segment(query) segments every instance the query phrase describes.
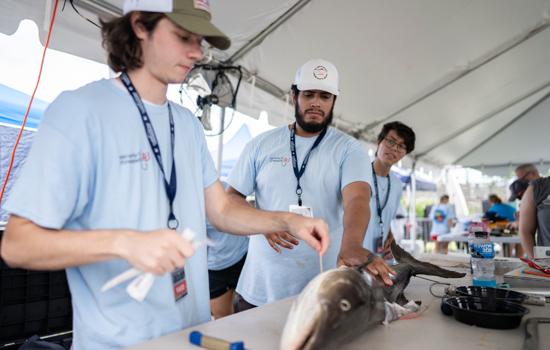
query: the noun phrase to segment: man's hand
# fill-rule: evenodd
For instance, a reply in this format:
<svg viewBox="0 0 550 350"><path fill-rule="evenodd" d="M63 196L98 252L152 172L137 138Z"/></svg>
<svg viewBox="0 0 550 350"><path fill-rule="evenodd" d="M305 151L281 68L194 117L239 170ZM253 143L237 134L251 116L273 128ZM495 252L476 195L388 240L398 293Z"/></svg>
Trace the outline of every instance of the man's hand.
<svg viewBox="0 0 550 350"><path fill-rule="evenodd" d="M390 278L389 274L397 274L394 270L390 268L382 258L374 255L368 250L358 245L353 247L343 247L339 255L337 265L340 266L344 265L349 266L359 266L367 264L365 268L366 270L376 277L380 278L386 285L390 286L394 284Z"/></svg>
<svg viewBox="0 0 550 350"><path fill-rule="evenodd" d="M366 266L366 270L375 276L381 279L385 284L389 286L394 285L390 278L390 274L396 275L396 272L392 269L387 264L383 259L377 256L374 256L371 263Z"/></svg>
<svg viewBox="0 0 550 350"><path fill-rule="evenodd" d="M297 214L289 213L286 221L288 229L288 233L296 238L304 241L322 255L324 255L330 243L328 228L328 226L322 219L305 217Z"/></svg>
<svg viewBox="0 0 550 350"><path fill-rule="evenodd" d="M299 241L294 237L286 232L278 232L274 233L270 233L264 235L269 244L277 253L281 253L279 246L288 249L293 249L295 245L299 245Z"/></svg>
<svg viewBox="0 0 550 350"><path fill-rule="evenodd" d="M173 230L165 229L148 232L130 232L119 241L119 248L120 256L125 259L134 267L142 271L152 273L159 276L184 266L185 260L193 255L195 251L191 242L183 238L180 233Z"/></svg>

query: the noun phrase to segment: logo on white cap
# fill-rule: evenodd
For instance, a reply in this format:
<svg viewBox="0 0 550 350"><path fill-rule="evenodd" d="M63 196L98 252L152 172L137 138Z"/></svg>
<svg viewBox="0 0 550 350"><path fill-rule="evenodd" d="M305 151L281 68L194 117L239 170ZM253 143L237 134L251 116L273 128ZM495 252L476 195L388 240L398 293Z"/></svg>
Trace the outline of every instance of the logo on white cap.
<svg viewBox="0 0 550 350"><path fill-rule="evenodd" d="M135 11L158 12L165 13L169 13L173 12L173 0L125 0L123 7L123 14L125 15L130 12Z"/></svg>
<svg viewBox="0 0 550 350"><path fill-rule="evenodd" d="M328 75L328 71L327 70L324 66L320 65L313 69L313 76L317 79L322 80L326 79Z"/></svg>
<svg viewBox="0 0 550 350"><path fill-rule="evenodd" d="M300 91L309 90L319 90L328 92L334 95L339 95L338 83L339 84L338 72L335 66L330 62L323 59L312 59L303 64L296 72L294 83Z"/></svg>

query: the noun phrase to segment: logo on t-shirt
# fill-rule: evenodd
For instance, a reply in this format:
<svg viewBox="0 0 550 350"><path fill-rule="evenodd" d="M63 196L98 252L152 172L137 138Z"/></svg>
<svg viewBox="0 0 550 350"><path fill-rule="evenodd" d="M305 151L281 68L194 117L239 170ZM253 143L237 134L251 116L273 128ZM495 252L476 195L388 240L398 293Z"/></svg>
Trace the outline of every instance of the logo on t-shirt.
<svg viewBox="0 0 550 350"><path fill-rule="evenodd" d="M446 212L440 209L436 209L434 213L434 220L439 223L443 223L445 220L447 216Z"/></svg>
<svg viewBox="0 0 550 350"><path fill-rule="evenodd" d="M139 163L141 167L143 170L147 170L151 159L151 155L149 151L139 151L141 152L132 153L124 155L119 156L119 164L122 165L127 165L132 164Z"/></svg>
<svg viewBox="0 0 550 350"><path fill-rule="evenodd" d="M280 163L284 168L290 162L290 158L287 156L279 157L275 156L271 156L270 158L269 156L269 162L272 163Z"/></svg>

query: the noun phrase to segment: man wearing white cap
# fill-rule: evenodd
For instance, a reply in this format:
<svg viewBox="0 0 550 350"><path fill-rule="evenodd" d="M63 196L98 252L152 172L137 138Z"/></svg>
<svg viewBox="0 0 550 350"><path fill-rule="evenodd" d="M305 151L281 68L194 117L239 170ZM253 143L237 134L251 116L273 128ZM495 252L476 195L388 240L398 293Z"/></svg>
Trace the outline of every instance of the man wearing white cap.
<svg viewBox="0 0 550 350"><path fill-rule="evenodd" d="M201 44L203 39L219 49L226 49L230 40L211 24L207 0L144 1L134 0L124 3L125 15L102 25L102 35L110 67L121 74L118 78L94 82L76 90L62 93L48 108L23 169L4 208L11 214L2 242L2 257L9 265L31 269L66 269L73 302L73 349L118 349L210 320L206 247L197 248L180 234L184 228L191 228L199 241L206 239L205 217L222 231L240 234L288 230L323 254L328 247L328 230L324 221L286 213L270 213L232 203L219 181L207 148L201 125L190 111L166 99L167 84L182 82L191 68L202 56ZM105 282L131 268L156 275L149 293L143 298L131 299L126 290L127 282L102 292Z"/></svg>
<svg viewBox="0 0 550 350"><path fill-rule="evenodd" d="M391 284L388 273L393 271L379 258L374 256L362 247L363 240L370 214L369 206L370 190L368 183L370 162L362 146L358 141L330 126L335 102L338 93L338 72L333 64L323 59L315 59L307 62L298 70L292 88L296 122L267 132L253 139L243 151L228 180L230 187L228 191L236 201L244 203L245 196L254 193L257 207L265 210L286 211L322 218L328 223L332 243L323 261L323 269L335 268L337 264L358 265L371 261L367 268L374 273L381 276L387 284ZM283 232L250 238L247 258L236 289L242 298L240 304L241 309L265 304L299 293L303 288L320 270L318 257L295 238Z"/></svg>

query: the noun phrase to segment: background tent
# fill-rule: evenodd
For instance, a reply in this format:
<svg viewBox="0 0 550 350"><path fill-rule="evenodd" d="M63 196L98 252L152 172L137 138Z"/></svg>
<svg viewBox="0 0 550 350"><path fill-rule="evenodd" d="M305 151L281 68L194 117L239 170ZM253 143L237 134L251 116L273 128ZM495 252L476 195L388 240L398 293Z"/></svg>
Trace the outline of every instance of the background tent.
<svg viewBox="0 0 550 350"><path fill-rule="evenodd" d="M384 122L400 120L413 126L418 135L418 145L412 157L438 165L457 164L481 168L487 173L509 175L517 163L536 162L546 173L550 160L546 139L550 125L548 97L550 90L550 0L495 0L473 1L449 0L342 0L234 0L230 1L212 0L211 4L215 23L230 36L234 45L226 52L212 51L213 60L243 65L246 78L239 93L237 110L256 117L262 109L268 112L271 124L283 124L292 115L288 100L288 91L297 67L311 57L322 57L334 62L341 72L341 91L335 111L336 126L361 139L372 141ZM58 16L51 47L99 61L104 61L98 29L81 18L68 5ZM38 23L44 40L52 1L32 0L3 0L0 4L0 32L13 33L21 19L29 18ZM84 15L96 20L96 15L109 16L119 14L123 0L74 0Z"/></svg>
<svg viewBox="0 0 550 350"><path fill-rule="evenodd" d="M18 126L22 124L30 99L30 96L24 93L1 84L0 85L0 123ZM31 128L37 128L48 103L35 98L28 116L26 127Z"/></svg>
<svg viewBox="0 0 550 350"><path fill-rule="evenodd" d="M221 167L220 178L224 179L228 177L232 169L236 163L242 151L246 145L252 138L251 133L245 123L240 128L230 140L224 143L223 150L223 158ZM218 155L217 151L213 151L211 154L213 159L216 160Z"/></svg>
<svg viewBox="0 0 550 350"><path fill-rule="evenodd" d="M419 191L424 191L437 192L437 185L426 176L419 172L415 172L416 190ZM400 170L394 167L392 171L401 181L405 185L411 184L411 171Z"/></svg>

